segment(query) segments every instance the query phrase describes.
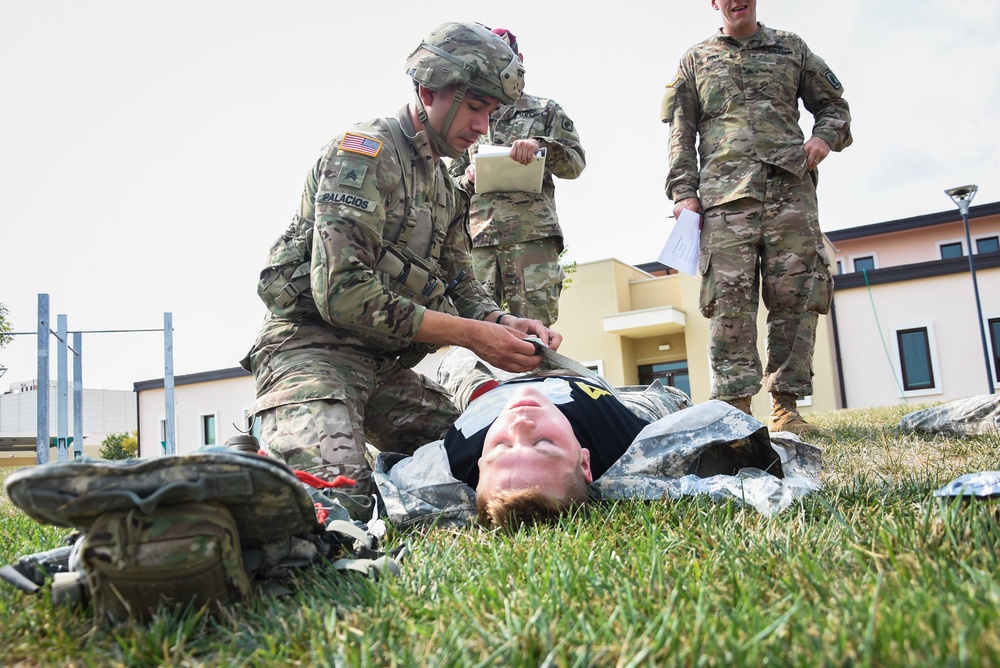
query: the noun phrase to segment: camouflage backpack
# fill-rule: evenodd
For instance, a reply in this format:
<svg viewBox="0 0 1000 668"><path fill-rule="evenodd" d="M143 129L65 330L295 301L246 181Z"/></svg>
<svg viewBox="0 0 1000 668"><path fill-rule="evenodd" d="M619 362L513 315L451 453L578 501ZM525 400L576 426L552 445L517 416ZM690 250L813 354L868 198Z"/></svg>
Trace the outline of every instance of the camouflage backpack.
<svg viewBox="0 0 1000 668"><path fill-rule="evenodd" d="M394 556L375 551L376 540L369 528L351 522L346 510L317 491L310 491L282 461L223 447L206 449L192 454L119 462L81 460L55 463L14 471L4 484L11 501L38 522L77 529L67 547L24 557L0 570L0 578L33 594L51 577L53 603L90 601L97 621L147 620L162 606L216 607L247 599L252 595L251 580L285 577L291 570L327 557L335 569L384 572L395 570Z"/></svg>

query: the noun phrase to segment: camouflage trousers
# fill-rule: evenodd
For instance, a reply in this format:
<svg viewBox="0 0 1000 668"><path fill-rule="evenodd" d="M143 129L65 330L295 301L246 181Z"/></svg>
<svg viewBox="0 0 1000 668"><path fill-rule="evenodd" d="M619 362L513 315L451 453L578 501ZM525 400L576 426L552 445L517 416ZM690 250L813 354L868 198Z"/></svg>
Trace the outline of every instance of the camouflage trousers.
<svg viewBox="0 0 1000 668"><path fill-rule="evenodd" d="M725 400L754 395L764 386L769 391L805 396L812 393L812 365L818 316L829 312L833 294L832 276L818 221L815 187L809 175L800 178L777 168L769 168L765 201L745 198L707 209L703 216L700 247L699 270L702 276L700 310L710 321L710 352L713 375L712 398ZM757 346L757 311L761 295L767 310L767 365L763 372Z"/></svg>
<svg viewBox="0 0 1000 668"><path fill-rule="evenodd" d="M473 265L476 276L496 302L515 316L540 320L547 326L551 326L558 317L558 303L565 274L559 262L559 255L563 247L561 237L547 238L512 244L473 248Z"/></svg>
<svg viewBox="0 0 1000 668"><path fill-rule="evenodd" d="M288 355L308 356L313 373L324 375L325 397L281 404L260 412L262 440L271 454L284 460L290 467L310 473L327 481L343 474L357 482L351 494L370 495L374 489L366 442L381 450L411 454L419 446L440 438L459 415L444 389L430 379L408 368L403 368L397 360L359 355L355 349L335 350L298 349L284 352L284 359L267 361L276 364L296 363Z"/></svg>
<svg viewBox="0 0 1000 668"><path fill-rule="evenodd" d="M515 374L498 369L486 363L469 350L453 346L442 359L438 368L437 380L443 388L449 392L456 407L463 412L468 407L472 393L483 383L492 380L501 381L529 376L562 375L576 375L571 371L547 367L540 367L534 371L524 374ZM659 379L648 386L631 386L617 388L620 399L638 417L653 422L664 416L691 406L690 398L681 390L663 384Z"/></svg>

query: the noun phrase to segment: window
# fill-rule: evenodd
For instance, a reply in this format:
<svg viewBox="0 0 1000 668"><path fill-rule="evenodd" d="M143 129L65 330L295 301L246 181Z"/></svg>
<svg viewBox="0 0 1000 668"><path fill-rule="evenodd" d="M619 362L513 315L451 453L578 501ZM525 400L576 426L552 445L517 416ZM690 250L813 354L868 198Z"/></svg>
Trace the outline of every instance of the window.
<svg viewBox="0 0 1000 668"><path fill-rule="evenodd" d="M837 260L836 265L836 271L837 275L843 274L843 263L841 260Z"/></svg>
<svg viewBox="0 0 1000 668"><path fill-rule="evenodd" d="M678 388L690 396L691 392L687 360L675 362L667 362L638 366L639 380L640 385L647 385L662 377L666 384Z"/></svg>
<svg viewBox="0 0 1000 668"><path fill-rule="evenodd" d="M988 329L990 336L992 351L993 372L994 384L1000 379L1000 318L992 318L988 320Z"/></svg>
<svg viewBox="0 0 1000 668"><path fill-rule="evenodd" d="M599 359L598 360L581 362L582 365L593 372L602 377L604 376L603 367L603 360Z"/></svg>
<svg viewBox="0 0 1000 668"><path fill-rule="evenodd" d="M876 269L874 256L861 256L853 258L853 268L855 272L870 271Z"/></svg>
<svg viewBox="0 0 1000 668"><path fill-rule="evenodd" d="M216 445L216 419L215 415L201 415L201 427L202 445Z"/></svg>
<svg viewBox="0 0 1000 668"><path fill-rule="evenodd" d="M935 383L932 360L927 328L897 330L897 337L903 386L904 391L934 389Z"/></svg>
<svg viewBox="0 0 1000 668"><path fill-rule="evenodd" d="M946 243L940 244L939 249L941 259L948 259L962 257L963 253L962 242L952 242L950 243Z"/></svg>
<svg viewBox="0 0 1000 668"><path fill-rule="evenodd" d="M1000 250L1000 237L995 236L991 237L985 237L976 239L976 253L988 253Z"/></svg>
<svg viewBox="0 0 1000 668"><path fill-rule="evenodd" d="M251 415L244 418L244 432L259 439L260 439L261 425L261 420L259 416L255 415Z"/></svg>

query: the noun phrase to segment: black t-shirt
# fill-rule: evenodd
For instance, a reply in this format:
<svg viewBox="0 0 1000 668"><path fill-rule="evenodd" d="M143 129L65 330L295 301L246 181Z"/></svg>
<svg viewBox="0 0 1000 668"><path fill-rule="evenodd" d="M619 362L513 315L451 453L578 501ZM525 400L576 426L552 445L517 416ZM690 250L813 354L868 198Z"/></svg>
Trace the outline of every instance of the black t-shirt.
<svg viewBox="0 0 1000 668"><path fill-rule="evenodd" d="M582 447L589 449L592 477L597 479L620 458L647 422L633 413L612 394L597 384L576 376L534 376L507 381L473 401L446 434L444 444L454 476L475 488L479 479L478 461L482 454L486 432L496 419L513 392L523 383L538 383L537 388L554 403L569 421Z"/></svg>

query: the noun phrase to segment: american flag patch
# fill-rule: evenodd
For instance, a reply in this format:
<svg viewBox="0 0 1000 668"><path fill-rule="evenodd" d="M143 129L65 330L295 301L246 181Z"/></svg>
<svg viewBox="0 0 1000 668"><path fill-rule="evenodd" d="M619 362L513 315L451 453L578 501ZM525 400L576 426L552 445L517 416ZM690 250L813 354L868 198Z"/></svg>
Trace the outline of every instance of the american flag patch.
<svg viewBox="0 0 1000 668"><path fill-rule="evenodd" d="M373 157L377 157L383 145L383 142L366 136L354 133L348 132L344 136L339 148L340 150L353 152Z"/></svg>

